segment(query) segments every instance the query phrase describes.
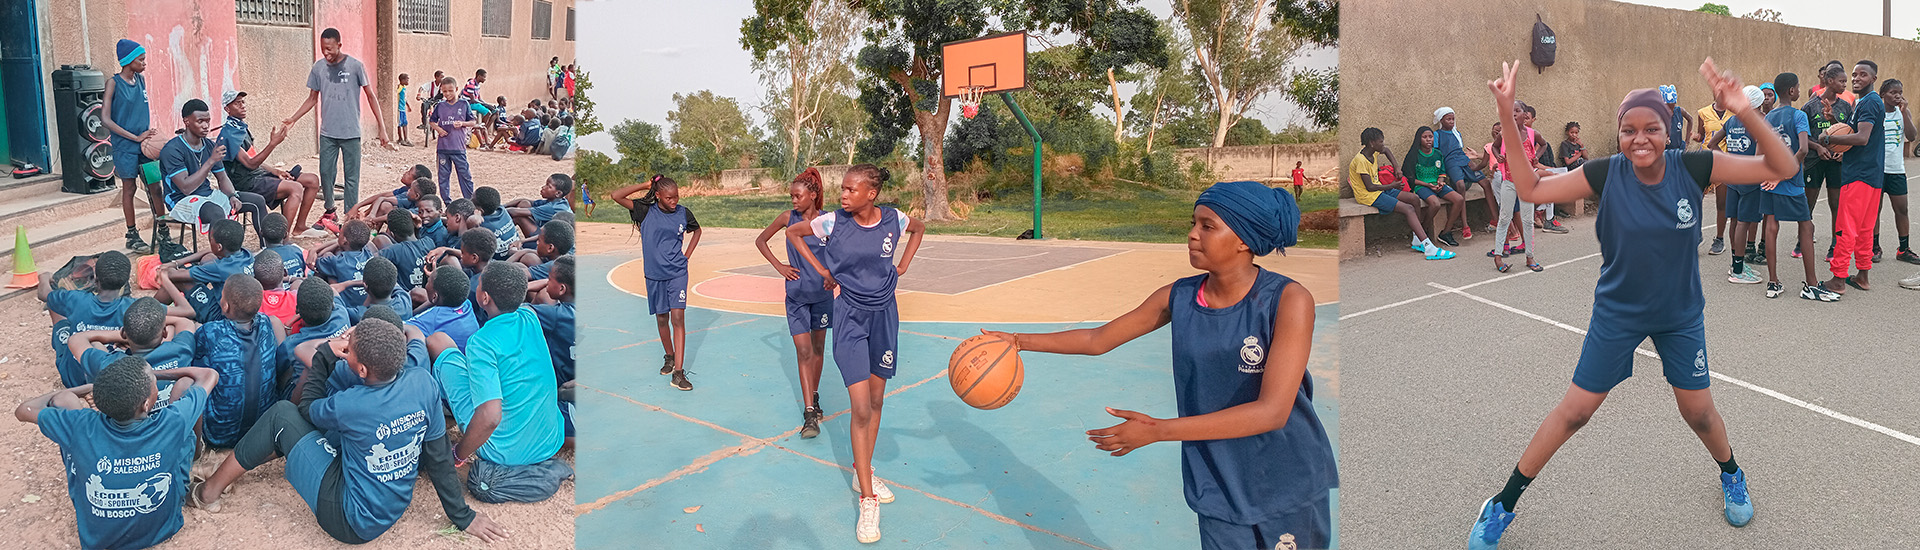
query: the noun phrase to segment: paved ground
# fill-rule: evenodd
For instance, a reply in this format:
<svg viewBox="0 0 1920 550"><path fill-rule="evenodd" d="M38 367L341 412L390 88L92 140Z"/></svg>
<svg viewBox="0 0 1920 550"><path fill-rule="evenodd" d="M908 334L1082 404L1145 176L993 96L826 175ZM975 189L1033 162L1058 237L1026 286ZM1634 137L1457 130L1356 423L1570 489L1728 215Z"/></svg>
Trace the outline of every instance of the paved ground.
<svg viewBox="0 0 1920 550"><path fill-rule="evenodd" d="M688 313L691 392L672 390L657 372L661 350L642 298L621 289L620 266L636 256L626 252L582 256L584 272L610 274L582 281L580 430L577 541L580 549L648 547L697 548L835 548L855 546L851 530L858 513L852 496L846 396L830 367L820 398L829 415L819 438L797 438L800 395L784 318L752 312L759 305L698 296ZM928 281L962 291L958 297L923 291L903 295L902 368L893 383L875 458L878 474L892 485L899 500L883 507L883 544L936 548L1197 548L1195 518L1182 499L1177 444L1154 444L1120 459L1104 455L1083 438L1083 431L1112 425L1101 407L1110 405L1162 416L1176 413L1168 377L1169 331L1158 331L1099 358L1026 355L1027 375L1021 396L999 411L975 411L953 397L942 363L959 341L984 327L1034 331L1090 326L1079 322L1024 322L1020 301L1053 277L1071 277L1094 263L1048 272L1058 262L1041 262L1005 282L1003 273L981 273L968 282ZM1331 434L1338 432L1334 304L1320 306L1313 363L1319 411ZM1052 287L1054 314L1076 319L1098 318L1105 306L1071 306L1095 295L1094 287ZM698 253L694 270L713 280L752 271L757 254L742 255L728 245L729 261ZM961 299L979 304L983 322L941 322L939 301ZM1298 255L1284 263L1331 273L1336 262L1331 254L1311 260ZM1047 247L1104 248L1112 243L1048 243L1010 246L1014 251L1049 252ZM962 239L930 241L925 251L977 252ZM1163 257L1158 251L1119 255L1132 263ZM1158 276L1159 269L1138 268L1128 273ZM1317 296L1334 295L1332 288L1311 287Z"/></svg>
<svg viewBox="0 0 1920 550"><path fill-rule="evenodd" d="M1737 459L1748 471L1758 516L1744 529L1725 525L1714 462L1679 418L1650 342L1635 359L1635 376L1620 385L1588 426L1560 451L1520 502L1519 516L1505 540L1510 548L1638 547L1687 548L1909 548L1920 546L1920 528L1904 511L1920 500L1920 479L1907 474L1920 450L1920 405L1913 399L1920 342L1911 337L1920 294L1894 285L1920 267L1893 262L1876 271L1874 291L1852 291L1839 303L1814 303L1789 294L1769 301L1762 286L1725 283L1729 256L1707 256L1703 242L1699 256L1707 297L1707 328L1716 402L1728 426ZM1567 389L1587 323L1600 263L1590 216L1570 223L1572 234L1543 236L1539 252L1545 273L1496 274L1484 254L1487 236L1462 243L1460 259L1431 263L1409 252L1342 265L1343 397L1343 539L1356 548L1459 548L1483 500L1499 490L1535 428ZM1802 267L1791 262L1780 278L1796 290ZM1831 227L1824 205L1815 212L1821 233Z"/></svg>

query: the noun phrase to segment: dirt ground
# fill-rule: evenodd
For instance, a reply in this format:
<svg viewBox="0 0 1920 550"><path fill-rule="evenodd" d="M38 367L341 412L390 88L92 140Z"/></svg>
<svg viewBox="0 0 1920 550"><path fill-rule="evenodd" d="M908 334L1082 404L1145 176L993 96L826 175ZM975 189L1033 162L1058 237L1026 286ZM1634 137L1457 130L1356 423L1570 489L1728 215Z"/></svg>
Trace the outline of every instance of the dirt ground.
<svg viewBox="0 0 1920 550"><path fill-rule="evenodd" d="M320 530L311 513L283 477L282 462L275 461L246 474L224 501L220 514L187 507L183 529L158 549L286 548L345 548ZM0 486L0 523L10 526L0 548L66 549L79 547L73 511L57 446L42 436L34 425L7 417L0 421ZM53 365L49 324L43 304L31 296L0 302L0 358L0 408L8 411L27 399L61 387ZM469 498L469 503L512 532L510 540L490 547L521 549L572 549L574 486L570 480L548 501L535 504L481 504ZM365 548L386 549L444 549L489 547L450 528L430 484L423 476L416 486L414 502L398 524ZM548 157L513 153L472 151L469 155L476 186L493 185L508 199L536 196L548 173L573 173L573 160L553 161ZM392 191L397 185L399 174L416 162L433 166L433 150L416 147L389 151L370 146L362 168L362 194ZM283 168L302 163L311 171L318 163L311 156L280 163ZM320 240L302 240L298 243L310 247ZM561 456L571 462L574 454L568 449Z"/></svg>

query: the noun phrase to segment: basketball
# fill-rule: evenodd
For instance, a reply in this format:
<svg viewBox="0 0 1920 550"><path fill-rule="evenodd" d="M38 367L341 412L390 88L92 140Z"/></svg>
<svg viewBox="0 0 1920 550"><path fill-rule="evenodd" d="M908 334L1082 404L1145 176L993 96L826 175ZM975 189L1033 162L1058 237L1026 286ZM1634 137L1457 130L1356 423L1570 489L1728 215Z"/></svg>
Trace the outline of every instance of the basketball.
<svg viewBox="0 0 1920 550"><path fill-rule="evenodd" d="M988 335L978 335L963 341L950 357L948 373L954 392L962 401L975 408L986 410L996 409L1009 403L1020 391L1024 376L1024 367L1017 351L1010 342Z"/></svg>
<svg viewBox="0 0 1920 550"><path fill-rule="evenodd" d="M1839 136L1853 133L1853 129L1849 124L1836 122L1825 130L1825 135L1834 136ZM1843 153L1853 146L1847 145L1831 145L1827 147L1835 153Z"/></svg>

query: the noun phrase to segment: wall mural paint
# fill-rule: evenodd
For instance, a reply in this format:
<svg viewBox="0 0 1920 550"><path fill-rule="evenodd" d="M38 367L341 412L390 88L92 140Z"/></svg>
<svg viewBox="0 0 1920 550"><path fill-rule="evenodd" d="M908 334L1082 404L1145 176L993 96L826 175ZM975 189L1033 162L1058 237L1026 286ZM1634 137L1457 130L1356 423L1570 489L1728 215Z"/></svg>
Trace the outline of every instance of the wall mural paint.
<svg viewBox="0 0 1920 550"><path fill-rule="evenodd" d="M207 102L215 114L215 124L220 123L218 100L224 90L235 87L238 80L237 25L234 2L230 0L193 0L184 2L129 2L127 34L136 38L146 47L148 68L145 74L155 127L163 136L181 128L178 108L189 99L198 98Z"/></svg>

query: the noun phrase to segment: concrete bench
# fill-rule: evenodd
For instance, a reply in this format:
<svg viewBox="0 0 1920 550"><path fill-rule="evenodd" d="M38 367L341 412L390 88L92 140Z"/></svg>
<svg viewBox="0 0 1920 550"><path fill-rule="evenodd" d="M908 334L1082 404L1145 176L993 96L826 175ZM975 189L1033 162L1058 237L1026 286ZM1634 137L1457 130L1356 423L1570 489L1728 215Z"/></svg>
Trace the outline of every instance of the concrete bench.
<svg viewBox="0 0 1920 550"><path fill-rule="evenodd" d="M1339 204L1340 256L1342 260L1354 259L1366 255L1367 235L1366 228L1368 216L1378 214L1378 210L1374 207L1360 204L1352 198L1341 198ZM1485 210L1484 206L1476 208L1470 203L1485 199L1485 192L1476 184L1464 194L1464 199L1469 205L1466 209L1469 220L1473 219L1475 214ZM1571 202L1572 216L1578 216L1584 213L1585 199Z"/></svg>

